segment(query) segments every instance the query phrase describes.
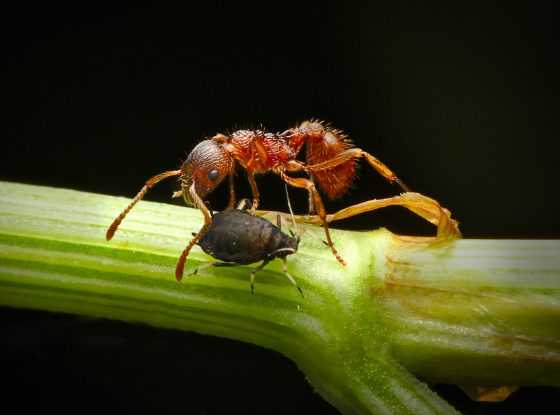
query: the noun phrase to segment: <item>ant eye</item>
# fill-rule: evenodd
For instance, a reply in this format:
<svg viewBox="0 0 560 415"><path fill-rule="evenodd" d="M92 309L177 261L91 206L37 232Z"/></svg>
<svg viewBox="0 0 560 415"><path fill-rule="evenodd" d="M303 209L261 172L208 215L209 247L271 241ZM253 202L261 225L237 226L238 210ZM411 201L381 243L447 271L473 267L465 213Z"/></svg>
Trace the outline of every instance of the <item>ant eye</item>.
<svg viewBox="0 0 560 415"><path fill-rule="evenodd" d="M211 181L215 181L219 176L219 171L216 169L214 169L209 172L208 173L208 177Z"/></svg>

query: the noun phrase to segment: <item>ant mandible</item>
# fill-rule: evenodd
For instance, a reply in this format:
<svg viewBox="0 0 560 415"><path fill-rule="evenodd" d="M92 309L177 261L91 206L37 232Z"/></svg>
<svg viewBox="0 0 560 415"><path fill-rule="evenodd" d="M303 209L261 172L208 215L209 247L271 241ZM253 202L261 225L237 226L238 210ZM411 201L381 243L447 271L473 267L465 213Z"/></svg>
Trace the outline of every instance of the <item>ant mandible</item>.
<svg viewBox="0 0 560 415"><path fill-rule="evenodd" d="M336 258L342 265L346 265L343 259L338 253L331 238L326 218L327 214L321 197L315 185L316 183L329 199L335 199L343 195L350 187L356 175L356 159L363 158L381 175L390 182L398 184L404 191L408 191L407 186L384 164L372 155L354 146L344 133L320 121L311 120L280 133L271 133L258 130L238 130L229 135L217 134L212 138L201 141L190 153L180 169L164 172L149 179L127 207L117 216L106 232L107 241L111 239L121 222L137 202L142 199L149 189L165 178L179 176L182 189L173 196L182 196L188 204L194 204L204 214L204 225L188 244L180 256L176 269L176 280L182 279L186 259L191 249L206 233L213 219L203 199L211 193L227 176L229 180L229 207L235 206L234 174L237 163L246 170L253 197L251 211L253 215L258 206L260 196L254 176L261 173L272 172L279 175L282 180L289 185L307 190L309 195L309 207L310 213L316 212L325 231L327 243ZM305 162L295 160L305 144ZM305 172L309 177L291 177L288 173Z"/></svg>

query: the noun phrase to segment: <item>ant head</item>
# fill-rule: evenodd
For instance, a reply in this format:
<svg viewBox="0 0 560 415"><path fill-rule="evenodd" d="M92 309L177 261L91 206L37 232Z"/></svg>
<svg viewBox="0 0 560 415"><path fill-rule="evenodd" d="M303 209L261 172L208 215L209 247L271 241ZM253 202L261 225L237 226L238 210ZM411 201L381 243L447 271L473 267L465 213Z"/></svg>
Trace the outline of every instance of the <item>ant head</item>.
<svg viewBox="0 0 560 415"><path fill-rule="evenodd" d="M200 142L191 152L183 164L181 181L184 188L189 189L194 182L196 192L200 198L204 198L214 190L231 171L233 166L233 161L231 156L220 143L210 139Z"/></svg>

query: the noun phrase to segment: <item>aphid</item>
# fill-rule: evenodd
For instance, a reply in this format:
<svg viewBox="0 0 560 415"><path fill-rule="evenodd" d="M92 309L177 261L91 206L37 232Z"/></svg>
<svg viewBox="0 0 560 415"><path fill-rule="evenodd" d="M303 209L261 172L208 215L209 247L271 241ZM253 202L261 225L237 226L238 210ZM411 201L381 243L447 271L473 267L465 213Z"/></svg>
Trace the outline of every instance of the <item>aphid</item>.
<svg viewBox="0 0 560 415"><path fill-rule="evenodd" d="M204 265L195 269L192 274L196 274L200 269L210 266L223 266L246 265L262 261L260 265L252 270L250 276L251 290L254 294L254 282L256 273L260 270L269 262L276 258L280 258L283 262L283 272L290 281L298 290L303 297L303 292L288 271L286 257L297 252L300 240L299 236L295 235L290 231L290 236L281 231L280 215L278 216L277 226L273 225L270 221L251 214L245 210L229 208L213 215L213 219L205 234L197 243L206 254L225 262L215 262Z"/></svg>
<svg viewBox="0 0 560 415"><path fill-rule="evenodd" d="M106 239L110 240L124 218L132 208L146 193L152 187L163 179L174 176L179 176L182 188L173 196L183 196L187 203L192 203L201 210L204 216L204 225L188 244L181 255L176 271L176 276L179 281L182 277L184 264L191 249L207 232L212 221L210 212L203 200L228 176L230 199L228 206L232 208L235 204L234 175L236 164L245 169L252 191L252 201L251 214L255 212L259 204L259 192L254 176L261 173L272 172L279 175L283 181L293 187L306 189L309 194L309 212L317 214L324 229L327 243L339 263L346 265L343 259L338 253L330 236L324 204L315 184L331 199L339 198L349 189L356 175L356 159L363 158L380 174L391 182L399 184L402 189L408 191L406 185L385 165L371 154L353 146L344 133L321 122L311 120L280 133L270 133L259 130L239 130L228 135L218 134L211 138L201 141L191 152L180 169L164 172L149 179L127 207L117 217L106 232ZM295 159L305 145L305 162ZM292 177L289 173L305 173L309 177Z"/></svg>

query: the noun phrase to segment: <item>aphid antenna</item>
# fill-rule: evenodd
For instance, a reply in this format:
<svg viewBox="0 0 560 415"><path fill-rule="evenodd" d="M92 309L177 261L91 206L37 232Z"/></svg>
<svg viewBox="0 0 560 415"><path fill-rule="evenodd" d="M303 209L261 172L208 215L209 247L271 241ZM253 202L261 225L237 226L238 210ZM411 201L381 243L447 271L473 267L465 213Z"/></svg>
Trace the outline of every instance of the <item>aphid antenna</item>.
<svg viewBox="0 0 560 415"><path fill-rule="evenodd" d="M287 183L284 183L285 191L287 199L288 208L291 216L293 226L295 230L295 237L299 237L300 234L291 204L291 202L289 194L288 187Z"/></svg>

